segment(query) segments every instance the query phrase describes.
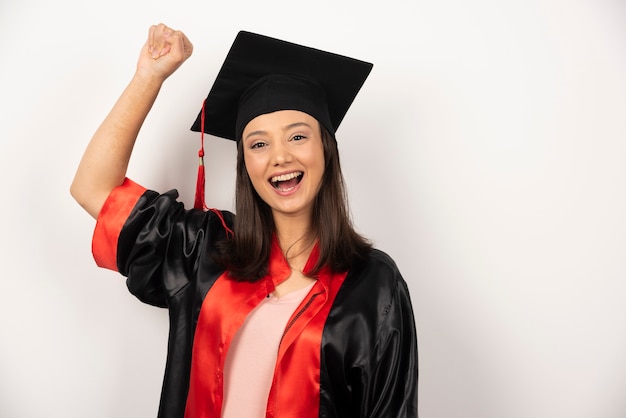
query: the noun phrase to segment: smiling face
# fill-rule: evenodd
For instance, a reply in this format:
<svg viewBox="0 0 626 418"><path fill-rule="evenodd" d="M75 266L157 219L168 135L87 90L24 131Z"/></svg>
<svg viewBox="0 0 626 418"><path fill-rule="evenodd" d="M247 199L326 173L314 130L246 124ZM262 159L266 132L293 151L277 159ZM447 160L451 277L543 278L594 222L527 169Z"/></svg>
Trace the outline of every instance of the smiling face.
<svg viewBox="0 0 626 418"><path fill-rule="evenodd" d="M247 124L243 132L242 138L246 170L257 193L271 207L274 218L278 216L301 216L310 221L314 200L319 190L324 172L324 153L319 122L316 119L305 113L293 110L282 110L257 116Z"/></svg>

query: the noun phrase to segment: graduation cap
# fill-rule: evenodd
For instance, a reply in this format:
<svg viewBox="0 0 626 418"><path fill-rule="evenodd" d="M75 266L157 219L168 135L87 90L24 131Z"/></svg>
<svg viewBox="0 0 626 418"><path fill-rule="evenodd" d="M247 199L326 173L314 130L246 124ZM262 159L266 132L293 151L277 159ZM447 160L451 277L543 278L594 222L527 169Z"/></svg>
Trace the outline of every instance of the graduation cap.
<svg viewBox="0 0 626 418"><path fill-rule="evenodd" d="M333 135L373 67L372 63L241 30L237 35L210 91L193 125L191 130L235 141L239 141L248 122L260 115L280 110L300 110L312 116ZM195 207L204 207L203 198L198 195L204 191L203 152L201 148L200 153L200 166Z"/></svg>

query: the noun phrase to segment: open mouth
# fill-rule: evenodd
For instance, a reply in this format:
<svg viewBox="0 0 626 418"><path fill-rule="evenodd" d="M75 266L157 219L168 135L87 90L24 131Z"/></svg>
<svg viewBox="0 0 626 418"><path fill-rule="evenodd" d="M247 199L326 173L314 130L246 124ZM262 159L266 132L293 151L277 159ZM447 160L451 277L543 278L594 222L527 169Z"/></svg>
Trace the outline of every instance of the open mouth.
<svg viewBox="0 0 626 418"><path fill-rule="evenodd" d="M292 189L298 185L302 179L304 172L294 172L272 177L270 180L271 185L277 190L282 191L288 191Z"/></svg>

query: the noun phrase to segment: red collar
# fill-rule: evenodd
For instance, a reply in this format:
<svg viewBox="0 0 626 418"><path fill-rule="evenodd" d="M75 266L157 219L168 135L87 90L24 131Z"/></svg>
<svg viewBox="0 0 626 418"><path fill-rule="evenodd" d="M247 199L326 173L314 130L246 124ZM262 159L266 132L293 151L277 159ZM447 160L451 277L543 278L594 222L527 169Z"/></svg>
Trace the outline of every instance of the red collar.
<svg viewBox="0 0 626 418"><path fill-rule="evenodd" d="M277 238L274 236L272 240L272 245L270 253L268 269L268 276L272 281L273 286L277 286L289 277L291 273L291 268L283 253ZM311 252L303 270L303 272L306 276L311 271L319 259L319 254L320 254L318 242L316 242ZM331 276L330 270L325 265L316 276L315 278L327 286Z"/></svg>

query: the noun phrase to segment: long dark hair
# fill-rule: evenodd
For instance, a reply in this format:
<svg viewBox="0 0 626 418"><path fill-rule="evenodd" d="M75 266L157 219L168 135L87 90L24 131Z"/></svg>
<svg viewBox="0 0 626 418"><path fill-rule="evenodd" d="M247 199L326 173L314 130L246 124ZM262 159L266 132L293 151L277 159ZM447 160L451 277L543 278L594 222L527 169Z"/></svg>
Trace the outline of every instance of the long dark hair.
<svg viewBox="0 0 626 418"><path fill-rule="evenodd" d="M325 161L325 168L320 188L313 205L312 228L317 233L319 256L317 263L307 274L313 278L326 265L334 272L347 271L353 263L364 259L371 248L371 243L355 231L350 218L344 179L341 169L338 149L336 140L324 127L320 125ZM219 261L229 270L231 277L244 281L256 281L267 274L270 252L275 229L271 208L262 200L255 190L246 170L242 140L238 144L235 205L236 213L234 224L234 235L221 243Z"/></svg>

